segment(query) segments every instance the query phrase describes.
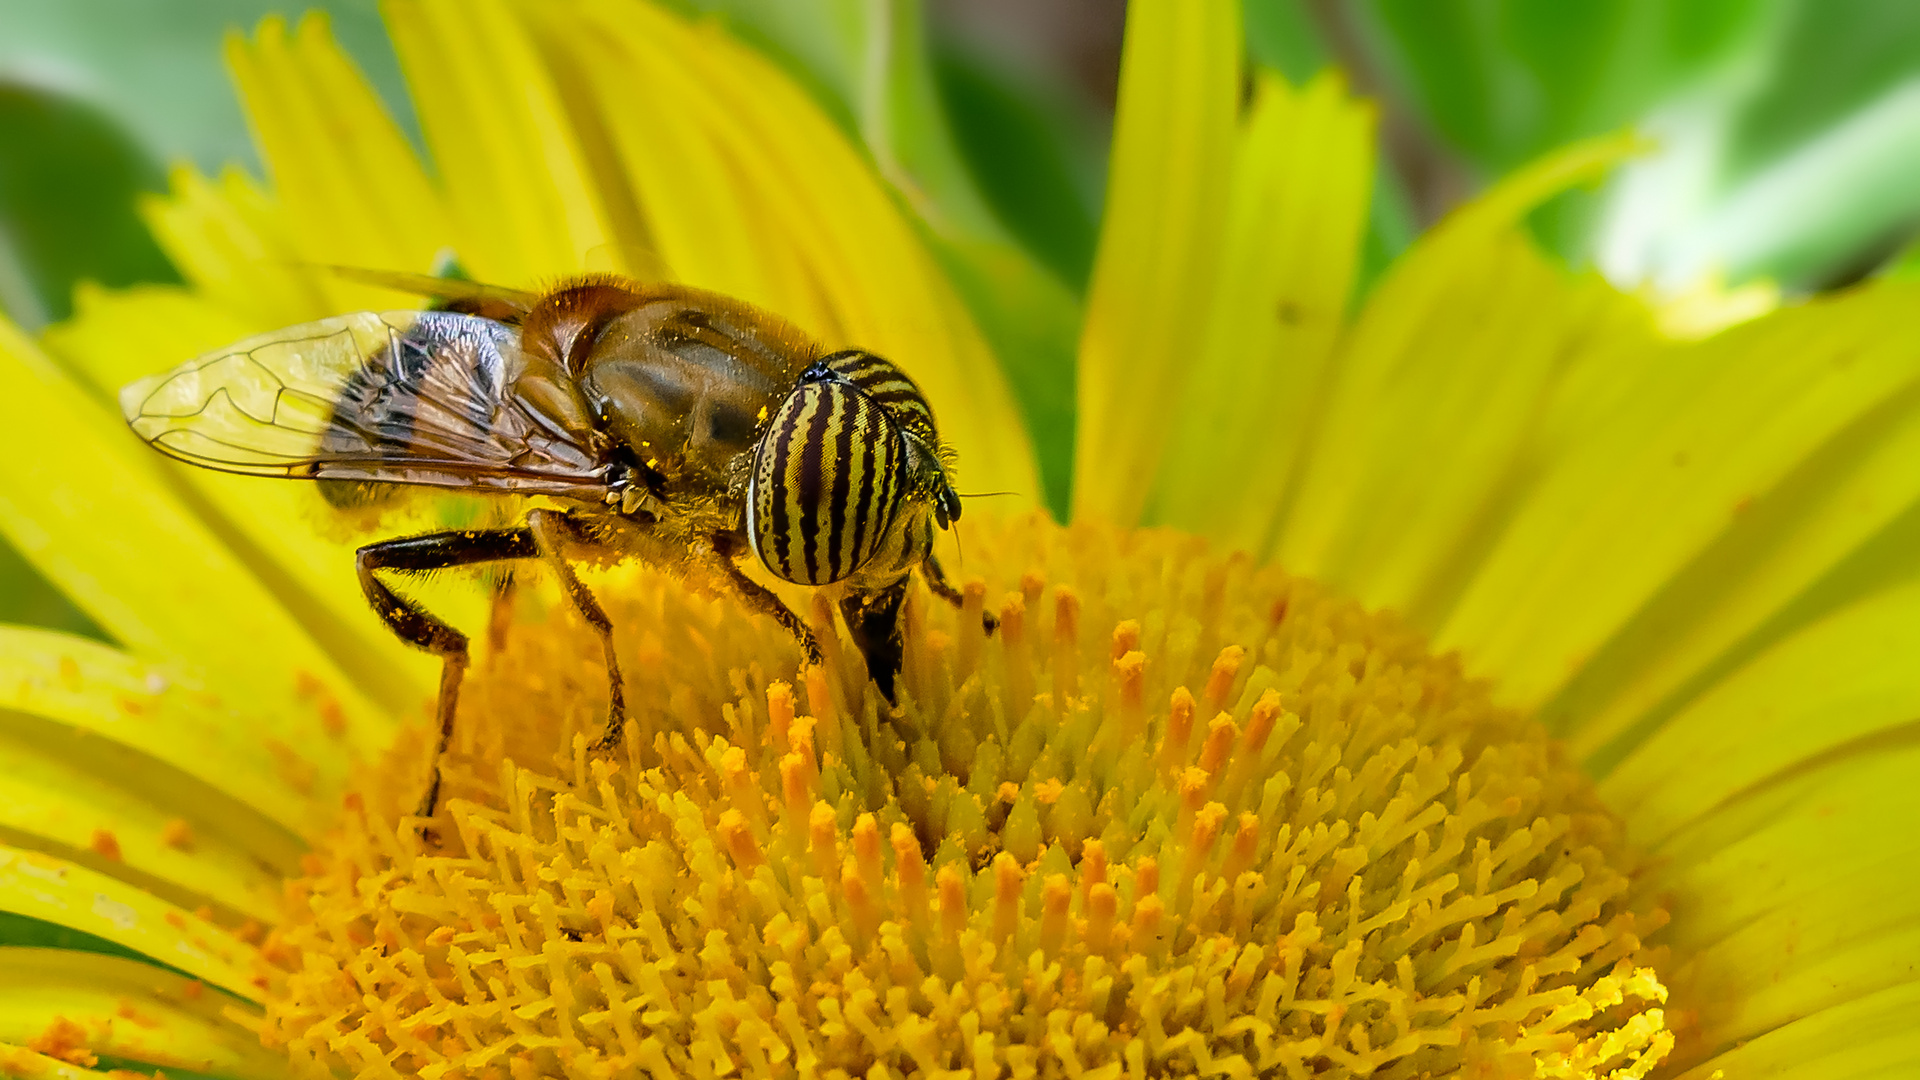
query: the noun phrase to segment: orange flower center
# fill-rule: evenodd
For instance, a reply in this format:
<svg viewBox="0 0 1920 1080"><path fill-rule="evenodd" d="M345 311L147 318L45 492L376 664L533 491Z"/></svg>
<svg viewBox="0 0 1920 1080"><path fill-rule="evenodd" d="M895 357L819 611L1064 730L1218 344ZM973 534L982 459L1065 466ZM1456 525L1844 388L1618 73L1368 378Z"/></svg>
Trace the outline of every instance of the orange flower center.
<svg viewBox="0 0 1920 1080"><path fill-rule="evenodd" d="M1393 618L1178 534L967 521L964 611L919 594L910 602L899 708L890 713L816 604L828 662L796 676L799 653L777 627L639 566L607 570L597 582L629 666L630 729L611 761L586 753L606 699L597 643L565 610L515 628L504 651L478 663L463 701L435 844L405 819L425 776L418 741L371 774L291 895L289 918L266 947L275 966L267 1034L316 1069L438 1077L932 1075L1129 1074L1641 1077L1671 1049L1649 935L1666 914L1636 893L1620 826L1537 724L1506 710ZM988 605L1003 621L991 639L978 628Z"/></svg>

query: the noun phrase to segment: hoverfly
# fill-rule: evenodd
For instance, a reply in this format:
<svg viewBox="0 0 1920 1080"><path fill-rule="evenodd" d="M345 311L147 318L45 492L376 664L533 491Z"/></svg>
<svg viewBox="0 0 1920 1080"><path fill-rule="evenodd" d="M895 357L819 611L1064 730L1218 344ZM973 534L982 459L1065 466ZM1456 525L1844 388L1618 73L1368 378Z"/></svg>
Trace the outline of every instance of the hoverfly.
<svg viewBox="0 0 1920 1080"><path fill-rule="evenodd" d="M821 650L804 620L738 565L749 553L782 581L831 590L875 684L891 703L903 648L898 618L911 574L918 569L934 595L960 604L932 551L934 527L947 528L962 512L931 410L914 381L885 359L861 350L827 351L785 320L736 300L692 288L603 276L576 280L539 294L410 275L355 274L365 280L442 298L438 310L349 314L254 337L126 387L120 397L128 424L151 447L180 461L233 473L317 480L331 499L369 484L419 485L546 498L518 526L436 532L375 542L357 549L357 577L372 608L399 638L442 658L435 767L420 813L432 816L468 653L468 636L391 588L385 576L513 560L542 560L603 643L609 683L608 717L596 751L618 744L626 715L610 620L569 563L569 551L704 565L751 610L770 615L816 664Z"/></svg>

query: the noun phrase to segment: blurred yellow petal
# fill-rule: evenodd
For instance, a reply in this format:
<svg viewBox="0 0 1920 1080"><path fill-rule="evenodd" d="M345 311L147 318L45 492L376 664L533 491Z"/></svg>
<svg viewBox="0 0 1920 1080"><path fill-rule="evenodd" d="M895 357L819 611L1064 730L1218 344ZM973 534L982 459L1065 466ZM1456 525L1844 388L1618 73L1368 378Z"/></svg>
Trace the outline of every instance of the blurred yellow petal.
<svg viewBox="0 0 1920 1080"><path fill-rule="evenodd" d="M174 785L173 798L156 798L140 789L159 786L141 772L154 766L152 760L100 740L75 739L73 730L51 723L34 725L12 716L0 736L0 830L17 844L44 850L138 885L189 909L216 904L223 914L271 922L277 918L279 873L203 826L197 833L185 818L193 800L179 797L181 785ZM153 718L128 716L128 723L153 723Z"/></svg>
<svg viewBox="0 0 1920 1080"><path fill-rule="evenodd" d="M1617 137L1572 147L1507 178L1421 239L1374 290L1340 350L1328 387L1309 413L1316 430L1299 464L1299 482L1282 507L1272 556L1283 565L1340 585L1372 603L1404 610L1422 625L1433 626L1458 590L1539 452L1542 403L1576 365L1613 365L1616 354L1644 349L1653 339L1636 307L1596 278L1574 279L1540 255L1519 227L1519 217L1538 201L1579 180L1597 176L1632 145Z"/></svg>
<svg viewBox="0 0 1920 1080"><path fill-rule="evenodd" d="M198 291L168 285L139 285L111 291L92 282L82 282L75 290L75 314L69 321L48 327L40 339L43 347L84 378L100 401L117 403L120 388L171 363L176 364L256 332L253 324Z"/></svg>
<svg viewBox="0 0 1920 1080"><path fill-rule="evenodd" d="M233 314L254 332L329 315L330 297L312 270L298 265L299 256L293 240L287 235L283 213L251 179L236 169L226 170L217 186L189 166L172 170L169 196L151 196L142 203L143 215L163 250L197 292Z"/></svg>
<svg viewBox="0 0 1920 1080"><path fill-rule="evenodd" d="M1651 300L1662 333L1675 339L1692 340L1709 337L1727 328L1769 313L1780 305L1781 295L1778 285L1768 280L1757 280L1729 287L1722 272L1716 270L1702 275L1688 287L1669 296L1655 297Z"/></svg>
<svg viewBox="0 0 1920 1080"><path fill-rule="evenodd" d="M1904 553L1913 544L1900 529L1920 495L1920 385L1892 389L1810 448L1785 476L1739 505L1718 536L1660 589L1544 708L1543 714L1604 769L1723 670L1881 578L1902 573ZM1868 326L1893 317L1918 298L1912 294L1885 293L1848 299L1849 315ZM1877 346L1898 348L1904 338L1908 365L1920 356L1920 334L1876 330ZM1848 364L1849 346L1839 342L1828 355Z"/></svg>
<svg viewBox="0 0 1920 1080"><path fill-rule="evenodd" d="M1920 767L1920 753L1905 735L1803 763L1742 792L1662 843L1654 852L1660 868L1644 886L1671 897L1675 918L1664 938L1691 965L1676 989L1698 1012L1676 1062L1685 1066L1804 1019L1856 1007L1874 997L1920 985L1913 965L1920 937L1920 836L1913 828L1920 806L1913 779ZM1815 1064L1837 1048L1804 1043L1775 1053L1775 1066ZM1909 1041L1902 1052L1910 1056L1920 1045Z"/></svg>
<svg viewBox="0 0 1920 1080"><path fill-rule="evenodd" d="M92 934L252 1001L261 995L250 974L257 962L255 950L225 931L133 885L41 853L0 845L0 910Z"/></svg>
<svg viewBox="0 0 1920 1080"><path fill-rule="evenodd" d="M454 241L446 214L415 156L369 86L333 41L324 16L308 15L290 38L282 19L264 19L251 42L237 33L228 35L226 54L299 260L317 266L335 264L420 272L429 271L437 253ZM320 273L316 278L331 311L390 306L402 298L356 282Z"/></svg>
<svg viewBox="0 0 1920 1080"><path fill-rule="evenodd" d="M1920 1013L1920 982L1909 982L1775 1028L1678 1075L1679 1080L1728 1080L1735 1077L1760 1076L1772 1080L1850 1080L1856 1078L1908 1076L1920 1054L1920 1027L1913 1018Z"/></svg>
<svg viewBox="0 0 1920 1080"><path fill-rule="evenodd" d="M588 269L588 254L615 240L606 223L576 135L568 123L559 94L536 53L531 38L498 0L395 0L382 6L459 238L453 242L464 267L475 279L519 287Z"/></svg>
<svg viewBox="0 0 1920 1080"><path fill-rule="evenodd" d="M1169 413L1200 344L1197 333L1218 283L1220 256L1234 170L1235 118L1240 91L1240 10L1233 0L1137 0L1128 7L1103 223L1091 279L1078 359L1078 395L1073 515L1129 526L1141 517L1171 424Z"/></svg>
<svg viewBox="0 0 1920 1080"><path fill-rule="evenodd" d="M225 1009L243 1009L234 999L177 974L120 957L69 950L0 947L0 1042L23 1046L59 1031L62 1020L82 1039L79 1045L95 1055L176 1070L253 1080L269 1080L286 1075L285 1058L261 1047L257 1035L223 1015ZM0 1072L8 1072L4 1051L0 1051Z"/></svg>
<svg viewBox="0 0 1920 1080"><path fill-rule="evenodd" d="M438 661L399 642L363 599L355 573L352 540L311 485L293 482L269 482L164 462L160 467L204 497L208 505L191 505L218 530L230 525L243 533L248 544L238 552L340 667L352 671L361 690L391 714L410 715L434 692ZM84 286L77 291L75 319L48 329L43 339L48 349L116 402L118 388L137 377L167 369L255 332L222 308L186 290L152 285L114 292Z"/></svg>
<svg viewBox="0 0 1920 1080"><path fill-rule="evenodd" d="M75 765L170 807L189 828L189 839L206 836L213 845L236 847L269 872L294 866L299 846L292 831L308 823L313 809L299 789L306 747L260 740L254 719L221 704L205 687L187 680L178 669L139 661L114 648L84 638L35 628L0 625L0 706L15 716L23 739L32 719L68 728L76 737L66 740ZM143 756L134 768L123 749Z"/></svg>
<svg viewBox="0 0 1920 1080"><path fill-rule="evenodd" d="M1373 156L1373 109L1348 97L1341 79L1330 71L1298 91L1273 74L1261 74L1253 110L1238 138L1219 274L1185 378L1184 404L1163 422L1173 428L1157 480L1152 518L1251 549L1263 547L1315 415L1315 397L1343 325L1366 221Z"/></svg>
<svg viewBox="0 0 1920 1080"><path fill-rule="evenodd" d="M115 1080L106 1072L75 1065L53 1057L32 1051L23 1046L0 1042L0 1068L6 1076L15 1080L101 1080Z"/></svg>
<svg viewBox="0 0 1920 1080"><path fill-rule="evenodd" d="M547 32L565 39L597 95L598 119L608 131L636 188L665 266L679 280L728 292L785 314L835 347L861 345L894 359L918 381L935 406L943 437L961 449L964 486L1008 489L1037 502L1039 494L1031 450L1004 375L954 290L866 162L800 88L763 58L719 32L632 0L602 0L582 6L581 24L553 23Z"/></svg>
<svg viewBox="0 0 1920 1080"><path fill-rule="evenodd" d="M1501 692L1516 703L1537 704L1561 687L1642 607L1750 509L1856 424L1870 428L1907 409L1920 360L1920 328L1904 315L1920 303L1920 289L1890 282L1777 313L1686 348L1669 350L1663 361L1604 390L1570 379L1565 390L1599 401L1575 427L1554 433L1568 445L1529 492L1438 636L1442 647L1459 647L1477 670L1501 672ZM1706 654L1800 587L1892 512L1893 506L1825 507L1760 537L1763 558L1752 583L1735 578L1714 591L1736 593L1733 604L1706 608ZM1866 481L1893 495L1912 490L1912 470L1884 463ZM1737 559L1706 571L1737 575L1748 569Z"/></svg>
<svg viewBox="0 0 1920 1080"><path fill-rule="evenodd" d="M265 586L233 555L228 540L209 530L164 480L158 457L128 434L121 420L84 394L9 326L0 323L0 369L10 389L0 404L0 422L22 444L45 452L9 454L0 461L0 526L14 545L114 637L141 656L169 661L201 675L259 723L250 734L264 745L298 749L323 778L313 792L328 804L332 786L344 778L350 746L371 749L383 744L388 725ZM139 522L139 529L115 528L109 522Z"/></svg>
<svg viewBox="0 0 1920 1080"><path fill-rule="evenodd" d="M1676 897L1670 940L1696 963L1686 998L1699 1003L1701 1035L1682 1052L1689 1060L1913 980L1911 960L1920 944L1920 853L1920 789L1910 783L1920 760L1910 741L1914 717L1920 709L1920 672L1911 661L1920 647L1920 585L1910 584L1870 597L1805 628L1740 668L1665 724L1602 780L1602 793L1612 805L1627 808L1631 837L1654 852L1661 868L1646 886Z"/></svg>
<svg viewBox="0 0 1920 1080"><path fill-rule="evenodd" d="M1907 725L1920 713L1920 672L1911 661L1920 655L1920 586L1909 585L1870 597L1801 631L1728 676L1677 715L1603 777L1603 790L1616 805L1631 807L1638 841L1654 846L1729 799L1804 762L1816 761Z"/></svg>

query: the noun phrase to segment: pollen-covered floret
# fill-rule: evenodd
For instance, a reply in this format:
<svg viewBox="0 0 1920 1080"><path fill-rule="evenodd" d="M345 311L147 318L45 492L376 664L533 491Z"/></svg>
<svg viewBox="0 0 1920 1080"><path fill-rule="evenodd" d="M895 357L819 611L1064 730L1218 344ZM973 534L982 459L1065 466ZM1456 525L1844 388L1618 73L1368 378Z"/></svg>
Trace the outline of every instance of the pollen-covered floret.
<svg viewBox="0 0 1920 1080"><path fill-rule="evenodd" d="M786 634L642 569L611 571L603 587L628 665L632 717L625 746L609 761L586 754L604 696L598 647L562 613L515 629L506 651L478 667L447 767L446 807L426 840L401 813L417 799L419 749L395 756L355 797L266 952L275 965L267 1034L315 1069L441 1077L783 1076L1274 1075L1641 1077L1668 1052L1658 954L1643 941L1666 916L1632 891L1632 864L1617 825L1539 727L1506 711L1393 619L1178 535L1024 523L968 529L966 607L913 601L898 715L891 715L816 607L827 662L804 671ZM978 631L987 609L1002 619L994 638Z"/></svg>

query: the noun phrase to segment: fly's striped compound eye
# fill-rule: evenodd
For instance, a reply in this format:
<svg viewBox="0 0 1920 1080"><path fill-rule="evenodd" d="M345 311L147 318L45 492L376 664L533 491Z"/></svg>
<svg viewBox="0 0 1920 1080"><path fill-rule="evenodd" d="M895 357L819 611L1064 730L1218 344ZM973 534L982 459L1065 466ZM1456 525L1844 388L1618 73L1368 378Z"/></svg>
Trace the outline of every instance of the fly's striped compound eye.
<svg viewBox="0 0 1920 1080"><path fill-rule="evenodd" d="M884 547L906 495L903 440L892 416L862 389L822 363L811 368L771 420L759 446L747 497L747 533L754 550L771 573L791 583L815 586L824 585L849 577Z"/></svg>

